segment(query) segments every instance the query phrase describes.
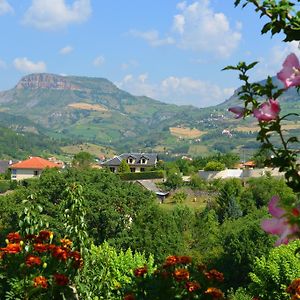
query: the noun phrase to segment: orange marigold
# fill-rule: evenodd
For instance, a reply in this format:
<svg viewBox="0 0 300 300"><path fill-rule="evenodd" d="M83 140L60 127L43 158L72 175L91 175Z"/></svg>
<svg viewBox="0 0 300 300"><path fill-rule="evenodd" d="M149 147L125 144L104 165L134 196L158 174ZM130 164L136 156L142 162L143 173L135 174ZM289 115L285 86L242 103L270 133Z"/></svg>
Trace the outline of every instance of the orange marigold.
<svg viewBox="0 0 300 300"><path fill-rule="evenodd" d="M174 256L169 256L167 257L165 262L163 266L164 267L169 267L178 263L178 257L173 255Z"/></svg>
<svg viewBox="0 0 300 300"><path fill-rule="evenodd" d="M9 243L11 244L6 244L8 245L4 248L0 248L0 250L4 251L6 253L12 254L16 254L22 251L21 247L19 243Z"/></svg>
<svg viewBox="0 0 300 300"><path fill-rule="evenodd" d="M190 282L186 282L186 287L189 292L193 292L199 289L200 289L200 285L199 283L195 281L192 282L188 281Z"/></svg>
<svg viewBox="0 0 300 300"><path fill-rule="evenodd" d="M33 283L34 287L38 287L47 288L48 286L48 282L47 278L46 278L43 276L38 276L33 279L34 285Z"/></svg>
<svg viewBox="0 0 300 300"><path fill-rule="evenodd" d="M205 292L205 294L210 295L214 298L212 299L219 299L223 298L224 294L223 293L220 289L213 287L209 287Z"/></svg>
<svg viewBox="0 0 300 300"><path fill-rule="evenodd" d="M287 287L286 292L290 294L292 297L292 299L300 299L300 278L296 278L298 279L293 280L291 284Z"/></svg>
<svg viewBox="0 0 300 300"><path fill-rule="evenodd" d="M48 245L39 243L33 245L35 251L39 252L40 253L46 252L48 249Z"/></svg>
<svg viewBox="0 0 300 300"><path fill-rule="evenodd" d="M69 253L69 257L73 258L74 262L73 263L73 267L78 269L79 267L80 269L83 265L83 260L81 256L80 252L77 251L73 251Z"/></svg>
<svg viewBox="0 0 300 300"><path fill-rule="evenodd" d="M68 251L66 249L59 246L52 248L52 256L55 257L60 260L65 261L66 261L69 255L68 256Z"/></svg>
<svg viewBox="0 0 300 300"><path fill-rule="evenodd" d="M179 256L178 259L178 263L184 264L188 264L192 262L192 258L189 256Z"/></svg>
<svg viewBox="0 0 300 300"><path fill-rule="evenodd" d="M9 233L7 236L8 241L11 243L19 243L22 239L19 233L17 232L12 232L14 233Z"/></svg>
<svg viewBox="0 0 300 300"><path fill-rule="evenodd" d="M176 281L181 281L188 280L190 275L188 270L184 269L176 269L173 274L174 277Z"/></svg>
<svg viewBox="0 0 300 300"><path fill-rule="evenodd" d="M52 275L54 276L55 283L60 286L66 286L69 282L69 278L63 274L56 274Z"/></svg>
<svg viewBox="0 0 300 300"><path fill-rule="evenodd" d="M143 275L147 273L147 269L144 265L144 267L141 267L134 270L134 275L137 277L142 277Z"/></svg>
<svg viewBox="0 0 300 300"><path fill-rule="evenodd" d="M124 300L135 300L135 298L133 294L126 294L123 299Z"/></svg>
<svg viewBox="0 0 300 300"><path fill-rule="evenodd" d="M224 276L223 273L220 272L215 269L213 269L209 271L204 273L204 274L208 280L215 280L221 282L225 281L224 280Z"/></svg>
<svg viewBox="0 0 300 300"><path fill-rule="evenodd" d="M33 255L28 255L26 258L25 262L28 267L31 267L35 265L39 265L41 264L41 260L40 257Z"/></svg>
<svg viewBox="0 0 300 300"><path fill-rule="evenodd" d="M72 241L68 239L60 239L60 243L61 243L63 247L69 248L72 244Z"/></svg>

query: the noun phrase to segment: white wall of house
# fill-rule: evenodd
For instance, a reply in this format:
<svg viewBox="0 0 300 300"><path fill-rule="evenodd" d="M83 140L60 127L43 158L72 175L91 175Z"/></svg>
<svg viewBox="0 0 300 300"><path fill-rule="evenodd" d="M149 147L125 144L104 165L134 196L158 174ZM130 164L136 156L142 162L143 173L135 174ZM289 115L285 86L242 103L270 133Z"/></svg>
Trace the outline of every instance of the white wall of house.
<svg viewBox="0 0 300 300"><path fill-rule="evenodd" d="M14 180L20 180L37 177L42 173L42 170L32 169L12 169L11 172L11 179Z"/></svg>

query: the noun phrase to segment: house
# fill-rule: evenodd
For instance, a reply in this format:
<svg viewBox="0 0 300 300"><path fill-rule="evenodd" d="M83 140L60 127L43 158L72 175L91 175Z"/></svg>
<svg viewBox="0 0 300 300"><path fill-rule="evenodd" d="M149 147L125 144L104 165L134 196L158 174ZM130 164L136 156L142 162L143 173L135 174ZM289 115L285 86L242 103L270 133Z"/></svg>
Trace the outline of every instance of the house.
<svg viewBox="0 0 300 300"><path fill-rule="evenodd" d="M157 154L153 153L124 153L120 155L101 163L102 166L105 167L109 168L112 172L117 172L120 165L123 160L124 160L128 163L131 172L143 172L150 168L155 167L158 160L157 158Z"/></svg>
<svg viewBox="0 0 300 300"><path fill-rule="evenodd" d="M32 178L40 176L40 175L44 169L49 168L62 168L62 164L54 162L44 159L40 157L29 157L29 159L10 165L11 173L11 179L14 180L21 180L29 178Z"/></svg>
<svg viewBox="0 0 300 300"><path fill-rule="evenodd" d="M13 162L12 160L6 161L8 160L0 160L0 174L5 174L5 173L9 168L11 164L15 163L15 161Z"/></svg>

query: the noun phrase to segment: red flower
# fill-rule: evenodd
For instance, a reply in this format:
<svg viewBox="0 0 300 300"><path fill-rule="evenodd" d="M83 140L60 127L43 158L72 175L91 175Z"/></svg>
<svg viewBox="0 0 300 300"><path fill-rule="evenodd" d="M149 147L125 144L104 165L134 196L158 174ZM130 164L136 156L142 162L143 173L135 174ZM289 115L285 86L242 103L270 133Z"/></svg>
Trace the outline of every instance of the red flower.
<svg viewBox="0 0 300 300"><path fill-rule="evenodd" d="M38 287L47 288L48 286L47 278L46 278L43 276L37 276L39 277L35 277L33 280L34 284L34 287Z"/></svg>
<svg viewBox="0 0 300 300"><path fill-rule="evenodd" d="M222 296L224 296L222 291L220 289L212 287L209 287L205 292L205 294L210 295L215 299L220 299L224 297Z"/></svg>
<svg viewBox="0 0 300 300"><path fill-rule="evenodd" d="M26 261L25 262L28 267L31 267L35 265L39 265L41 264L41 260L40 257L33 255L29 255L26 257Z"/></svg>
<svg viewBox="0 0 300 300"><path fill-rule="evenodd" d="M188 270L184 269L176 269L173 274L176 281L181 281L188 280L190 275Z"/></svg>
<svg viewBox="0 0 300 300"><path fill-rule="evenodd" d="M5 248L0 248L0 250L4 251L6 253L12 254L16 254L20 252L21 251L21 247L20 244L16 243L10 243L12 244L8 244Z"/></svg>
<svg viewBox="0 0 300 300"><path fill-rule="evenodd" d="M135 300L135 298L133 294L126 294L123 299L124 300Z"/></svg>
<svg viewBox="0 0 300 300"><path fill-rule="evenodd" d="M70 252L69 257L72 257L74 261L73 265L75 269L76 267L77 269L82 267L83 265L83 258L82 260L80 252L76 251L72 251L74 252Z"/></svg>
<svg viewBox="0 0 300 300"><path fill-rule="evenodd" d="M35 251L39 252L40 253L46 252L48 249L48 245L39 243L33 245Z"/></svg>
<svg viewBox="0 0 300 300"><path fill-rule="evenodd" d="M178 263L178 257L173 255L174 256L169 256L167 257L165 262L163 266L164 268L169 267Z"/></svg>
<svg viewBox="0 0 300 300"><path fill-rule="evenodd" d="M178 263L184 264L188 264L192 262L192 258L189 256L179 256L178 259Z"/></svg>
<svg viewBox="0 0 300 300"><path fill-rule="evenodd" d="M52 248L52 253L53 257L55 257L60 260L65 261L67 260L68 256L68 251L65 249L59 246Z"/></svg>
<svg viewBox="0 0 300 300"><path fill-rule="evenodd" d="M216 271L218 270L213 269L209 271L204 273L204 274L208 280L216 280L220 282L224 281L224 277L223 273Z"/></svg>
<svg viewBox="0 0 300 300"><path fill-rule="evenodd" d="M36 242L39 243L43 243L45 241L49 240L53 235L54 234L50 231L46 230L41 230L43 231L40 231L38 236L36 238Z"/></svg>
<svg viewBox="0 0 300 300"><path fill-rule="evenodd" d="M200 284L198 282L194 281L192 282L186 282L186 287L189 292L192 292L197 290L200 289Z"/></svg>
<svg viewBox="0 0 300 300"><path fill-rule="evenodd" d="M60 286L66 286L69 282L69 281L68 277L62 274L54 274L55 283Z"/></svg>
<svg viewBox="0 0 300 300"><path fill-rule="evenodd" d="M9 233L7 236L8 241L11 243L19 243L21 240L22 239L19 233L15 232L13 233Z"/></svg>
<svg viewBox="0 0 300 300"><path fill-rule="evenodd" d="M141 267L134 270L134 275L137 277L143 277L143 275L147 273L147 268L145 267Z"/></svg>

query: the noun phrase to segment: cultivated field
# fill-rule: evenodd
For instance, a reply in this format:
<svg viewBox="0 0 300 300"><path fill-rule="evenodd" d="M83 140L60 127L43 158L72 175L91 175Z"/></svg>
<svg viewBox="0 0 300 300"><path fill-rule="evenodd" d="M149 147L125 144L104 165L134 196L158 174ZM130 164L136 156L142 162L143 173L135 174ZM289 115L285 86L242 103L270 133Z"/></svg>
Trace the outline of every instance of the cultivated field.
<svg viewBox="0 0 300 300"><path fill-rule="evenodd" d="M85 144L80 144L65 146L61 148L62 151L67 154L71 154L73 155L78 153L82 151L87 152L97 157L104 155L107 158L112 157L117 154L116 153L113 149L110 148L97 145L88 143L83 143Z"/></svg>
<svg viewBox="0 0 300 300"><path fill-rule="evenodd" d="M74 108L75 109L88 110L104 112L108 111L108 109L103 106L102 106L98 104L92 104L77 102L79 103L72 103L67 106Z"/></svg>
<svg viewBox="0 0 300 300"><path fill-rule="evenodd" d="M193 128L193 129L186 127L171 127L169 128L171 135L178 137L184 138L191 139L197 138L207 133L208 132L198 130L198 129Z"/></svg>

